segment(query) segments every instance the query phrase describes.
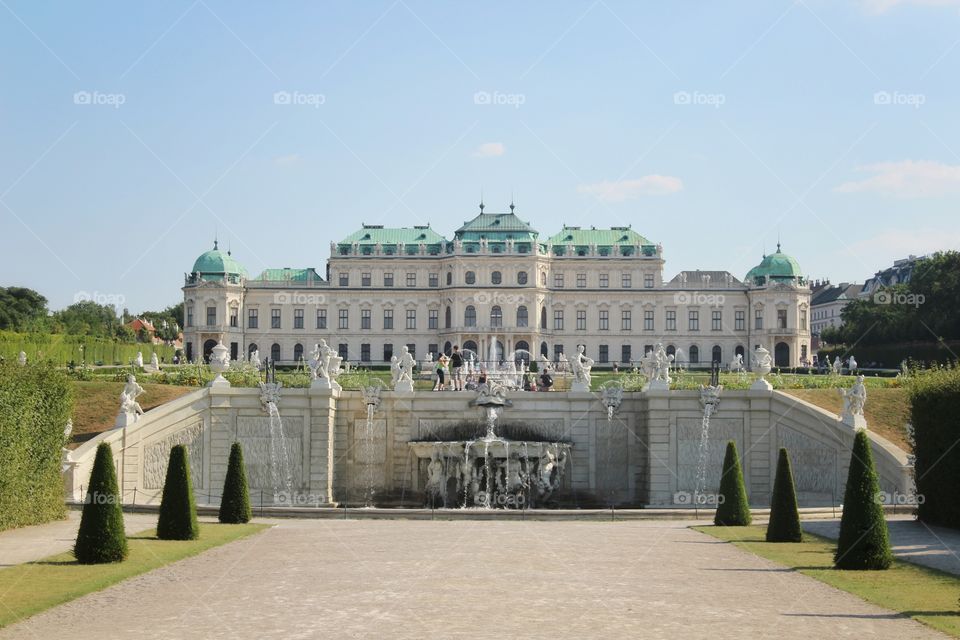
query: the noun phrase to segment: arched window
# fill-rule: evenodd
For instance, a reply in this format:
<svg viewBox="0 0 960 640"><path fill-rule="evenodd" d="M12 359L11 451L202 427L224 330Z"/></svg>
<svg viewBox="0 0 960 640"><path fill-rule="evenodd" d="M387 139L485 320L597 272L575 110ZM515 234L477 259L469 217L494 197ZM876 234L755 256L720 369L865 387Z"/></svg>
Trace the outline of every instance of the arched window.
<svg viewBox="0 0 960 640"><path fill-rule="evenodd" d="M294 361L298 363L302 360L303 356L303 345L298 343L294 348Z"/></svg>
<svg viewBox="0 0 960 640"><path fill-rule="evenodd" d="M529 365L531 355L529 351L529 344L525 341L521 340L516 342L515 347L515 356L517 362L522 361Z"/></svg>
<svg viewBox="0 0 960 640"><path fill-rule="evenodd" d="M516 327L528 327L528 311L526 305L520 305L517 309Z"/></svg>
<svg viewBox="0 0 960 640"><path fill-rule="evenodd" d="M540 286L542 287L546 287L547 285L547 275L545 271L542 271L540 275Z"/></svg>
<svg viewBox="0 0 960 640"><path fill-rule="evenodd" d="M447 306L445 312L445 328L451 328L452 322L452 311L450 306Z"/></svg>
<svg viewBox="0 0 960 640"><path fill-rule="evenodd" d="M712 362L722 362L722 349L719 345L715 345L712 350Z"/></svg>
<svg viewBox="0 0 960 640"><path fill-rule="evenodd" d="M745 350L743 346L744 345L738 345L735 350L735 354L737 355L744 356L745 354Z"/></svg>
<svg viewBox="0 0 960 640"><path fill-rule="evenodd" d="M464 342L462 350L464 352L468 355L472 354L475 358L477 351L477 343L471 340L468 340Z"/></svg>
<svg viewBox="0 0 960 640"><path fill-rule="evenodd" d="M548 357L549 353L549 351L547 343L545 341L541 343L540 350L541 356L546 357Z"/></svg>
<svg viewBox="0 0 960 640"><path fill-rule="evenodd" d="M499 305L495 305L491 308L490 317L490 327L502 327L503 316L501 307Z"/></svg>
<svg viewBox="0 0 960 640"><path fill-rule="evenodd" d="M526 271L521 271L517 273L517 281L519 285L526 285L528 281L528 275Z"/></svg>
<svg viewBox="0 0 960 640"><path fill-rule="evenodd" d="M250 343L248 347L248 361L251 355L252 356L253 352L258 350L258 345L255 343Z"/></svg>
<svg viewBox="0 0 960 640"><path fill-rule="evenodd" d="M467 327L475 327L477 321L476 310L474 306L471 305L466 307L464 314L464 325Z"/></svg>
<svg viewBox="0 0 960 640"><path fill-rule="evenodd" d="M453 275L452 272L448 271L446 275L446 282L447 286L453 285L452 284L452 279Z"/></svg>
<svg viewBox="0 0 960 640"><path fill-rule="evenodd" d="M547 329L547 311L546 307L541 307L540 322L540 329Z"/></svg>
<svg viewBox="0 0 960 640"><path fill-rule="evenodd" d="M689 363L694 364L699 363L699 349L696 345L692 345L689 350Z"/></svg>
<svg viewBox="0 0 960 640"><path fill-rule="evenodd" d="M452 345L450 341L446 341L444 345L444 348L443 353L449 356L452 352Z"/></svg>
<svg viewBox="0 0 960 640"><path fill-rule="evenodd" d="M667 346L666 351L666 353L669 357L670 355L675 356L676 354L676 350L675 346L671 344Z"/></svg>
<svg viewBox="0 0 960 640"><path fill-rule="evenodd" d="M493 271L491 275L491 282L493 285L497 285L501 284L502 280L502 275L500 271Z"/></svg>
<svg viewBox="0 0 960 640"><path fill-rule="evenodd" d="M271 348L271 361L276 362L280 361L281 357L281 348L278 343L274 343Z"/></svg>
<svg viewBox="0 0 960 640"><path fill-rule="evenodd" d="M474 284L476 280L476 276L475 272L471 271L467 271L465 275L465 280L466 284L470 285Z"/></svg>

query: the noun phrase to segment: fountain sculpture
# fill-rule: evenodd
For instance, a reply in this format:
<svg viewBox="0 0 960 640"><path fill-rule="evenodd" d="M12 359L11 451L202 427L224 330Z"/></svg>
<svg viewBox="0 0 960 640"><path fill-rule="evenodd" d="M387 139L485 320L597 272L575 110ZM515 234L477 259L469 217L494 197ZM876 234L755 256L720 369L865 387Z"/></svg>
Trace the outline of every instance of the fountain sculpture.
<svg viewBox="0 0 960 640"><path fill-rule="evenodd" d="M701 427L701 432L698 453L698 459L695 490L693 496L693 504L698 505L706 504L708 498L704 494L709 443L709 435L710 419L719 404L719 397L723 389L723 385L714 385L706 386L700 385L700 401L704 409Z"/></svg>
<svg viewBox="0 0 960 640"><path fill-rule="evenodd" d="M759 376L757 380L750 386L752 390L770 391L774 387L764 378L772 371L772 360L770 352L760 344L755 350L753 354L753 369Z"/></svg>
<svg viewBox="0 0 960 640"><path fill-rule="evenodd" d="M260 382L260 401L263 408L269 415L270 445L270 471L274 492L274 503L279 504L290 504L293 498L292 471L286 444L286 440L278 407L283 382L276 382L272 374L272 369L267 369L267 382Z"/></svg>
<svg viewBox="0 0 960 640"><path fill-rule="evenodd" d="M841 414L841 421L845 424L857 430L863 430L867 428L866 420L864 414L864 406L867 398L867 394L863 375L858 375L852 387L848 389L838 389L843 402L843 408Z"/></svg>

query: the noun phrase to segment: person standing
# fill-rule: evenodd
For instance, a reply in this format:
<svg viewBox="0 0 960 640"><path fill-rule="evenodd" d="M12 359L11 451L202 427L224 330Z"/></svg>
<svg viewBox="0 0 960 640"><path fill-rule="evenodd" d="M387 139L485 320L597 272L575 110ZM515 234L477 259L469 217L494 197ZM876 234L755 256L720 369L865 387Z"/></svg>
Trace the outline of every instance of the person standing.
<svg viewBox="0 0 960 640"><path fill-rule="evenodd" d="M449 359L445 355L441 354L436 364L436 372L437 378L434 390L442 391L446 390L445 379L445 370Z"/></svg>
<svg viewBox="0 0 960 640"><path fill-rule="evenodd" d="M462 368L464 363L462 354L460 353L458 345L454 345L450 361L452 384L454 391L463 391L463 387Z"/></svg>

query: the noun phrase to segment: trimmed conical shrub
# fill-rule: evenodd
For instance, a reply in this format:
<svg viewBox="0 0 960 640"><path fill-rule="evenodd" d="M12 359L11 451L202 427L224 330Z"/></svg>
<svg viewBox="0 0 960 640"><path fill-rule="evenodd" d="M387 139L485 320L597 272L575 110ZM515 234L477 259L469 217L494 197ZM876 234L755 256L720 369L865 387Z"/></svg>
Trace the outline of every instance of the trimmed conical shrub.
<svg viewBox="0 0 960 640"><path fill-rule="evenodd" d="M128 554L128 548L111 446L102 442L98 447L82 511L81 520L74 548L74 555L80 564L91 564L117 562L124 560Z"/></svg>
<svg viewBox="0 0 960 640"><path fill-rule="evenodd" d="M838 545L834 560L837 569L873 570L886 569L891 565L893 558L889 543L888 531L879 494L879 482L873 461L869 438L865 430L860 430L855 437L845 492Z"/></svg>
<svg viewBox="0 0 960 640"><path fill-rule="evenodd" d="M735 441L728 441L723 467L718 498L720 502L717 509L714 521L715 525L722 526L745 526L751 524L751 514L740 463Z"/></svg>
<svg viewBox="0 0 960 640"><path fill-rule="evenodd" d="M157 538L169 540L191 540L199 537L199 529L190 473L187 449L185 445L176 445L171 450L157 526Z"/></svg>
<svg viewBox="0 0 960 640"><path fill-rule="evenodd" d="M771 510L766 535L766 542L802 542L802 535L794 483L789 456L785 448L780 448L779 456L771 501Z"/></svg>
<svg viewBox="0 0 960 640"><path fill-rule="evenodd" d="M252 511L249 498L249 491L246 477L241 443L235 441L231 448L219 513L219 522L224 523L247 523L252 517Z"/></svg>

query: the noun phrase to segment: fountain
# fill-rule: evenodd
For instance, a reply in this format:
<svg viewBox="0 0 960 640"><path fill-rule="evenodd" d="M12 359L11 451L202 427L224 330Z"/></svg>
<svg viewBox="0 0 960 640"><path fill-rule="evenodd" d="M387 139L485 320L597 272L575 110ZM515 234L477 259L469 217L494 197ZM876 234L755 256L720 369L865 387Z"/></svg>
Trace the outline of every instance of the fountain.
<svg viewBox="0 0 960 640"><path fill-rule="evenodd" d="M709 440L709 433L710 419L719 404L719 397L723 389L722 385L700 386L700 401L704 409L701 427L701 433L698 452L698 460L696 476L696 483L693 498L694 505L706 504L707 498L703 492L705 487Z"/></svg>
<svg viewBox="0 0 960 640"><path fill-rule="evenodd" d="M485 434L472 439L458 440L418 441L408 443L418 460L427 461L425 489L430 506L496 508L527 508L548 504L561 485L572 445L565 442L551 442L531 439L509 440L497 435L497 423L504 409L513 405L506 395L506 388L494 379L479 387L477 396L469 405L484 409Z"/></svg>
<svg viewBox="0 0 960 640"><path fill-rule="evenodd" d="M614 415L621 405L623 396L623 385L616 381L611 380L600 386L601 396L601 401L606 409L608 424L612 423Z"/></svg>
<svg viewBox="0 0 960 640"><path fill-rule="evenodd" d="M275 382L273 368L267 367L267 382L259 382L260 390L260 401L263 408L269 415L270 443L270 471L273 484L275 503L285 503L289 504L293 497L292 472L281 418L277 406L280 400L281 382Z"/></svg>
<svg viewBox="0 0 960 640"><path fill-rule="evenodd" d="M364 502L366 507L372 507L374 503L375 487L375 467L373 463L375 459L374 416L380 406L383 383L378 379L374 379L373 384L363 387L362 391L366 410L366 417L364 431L363 445L361 453L363 459L366 463L363 470L362 479L365 486Z"/></svg>

